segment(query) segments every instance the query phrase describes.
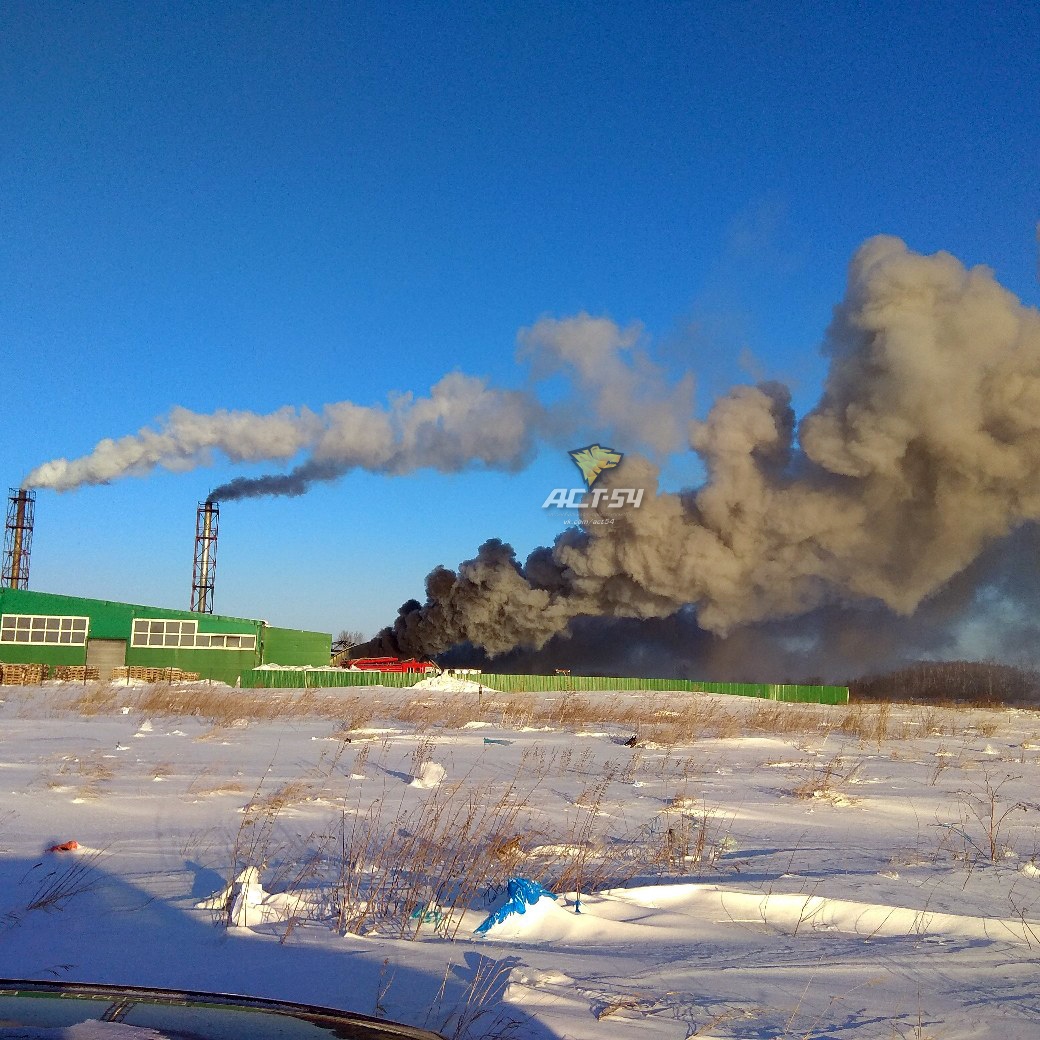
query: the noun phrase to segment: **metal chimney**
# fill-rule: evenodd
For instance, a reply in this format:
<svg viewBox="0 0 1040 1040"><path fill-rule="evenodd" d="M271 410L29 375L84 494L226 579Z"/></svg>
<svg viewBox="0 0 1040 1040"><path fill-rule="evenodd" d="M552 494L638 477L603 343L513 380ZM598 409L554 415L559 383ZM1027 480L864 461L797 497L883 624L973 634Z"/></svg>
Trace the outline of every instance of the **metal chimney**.
<svg viewBox="0 0 1040 1040"><path fill-rule="evenodd" d="M4 587L15 589L28 589L29 560L34 522L35 500L35 491L27 489L10 489L5 535L2 578L0 582Z"/></svg>
<svg viewBox="0 0 1040 1040"><path fill-rule="evenodd" d="M213 613L214 580L219 513L219 505L215 502L207 501L198 505L197 515L192 594L190 610L201 613Z"/></svg>

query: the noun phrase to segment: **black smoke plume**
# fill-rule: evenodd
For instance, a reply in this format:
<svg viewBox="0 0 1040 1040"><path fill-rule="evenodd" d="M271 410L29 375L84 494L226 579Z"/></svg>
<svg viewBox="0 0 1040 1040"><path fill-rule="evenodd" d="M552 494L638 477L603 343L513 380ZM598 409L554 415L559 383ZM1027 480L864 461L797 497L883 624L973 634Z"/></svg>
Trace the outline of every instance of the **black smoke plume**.
<svg viewBox="0 0 1040 1040"><path fill-rule="evenodd" d="M797 649L801 632L831 633L825 660L862 659L871 638L878 654L897 655L909 634L938 646L968 620L950 604L971 601L987 586L976 561L1000 559L1000 544L1040 517L1040 316L998 285L987 268L966 269L950 254L916 255L895 238L877 237L862 245L851 262L845 299L837 306L823 346L831 365L820 403L797 423L786 387L777 383L738 387L716 403L705 420L689 422L689 443L708 471L703 485L679 494L659 491L655 466L632 456L602 479L606 485L643 487L641 507L610 512L613 524L570 530L520 564L509 546L492 539L455 571L440 567L427 576L426 602L406 604L394 625L380 633L379 646L399 652L431 656L467 644L502 662L511 651L529 661L556 661L583 641L603 647L627 620L670 619L668 626L643 624L644 634L679 628L704 661L759 644ZM947 615L947 627L906 623L928 603L927 614ZM1035 584L1035 556L1020 560Z"/></svg>

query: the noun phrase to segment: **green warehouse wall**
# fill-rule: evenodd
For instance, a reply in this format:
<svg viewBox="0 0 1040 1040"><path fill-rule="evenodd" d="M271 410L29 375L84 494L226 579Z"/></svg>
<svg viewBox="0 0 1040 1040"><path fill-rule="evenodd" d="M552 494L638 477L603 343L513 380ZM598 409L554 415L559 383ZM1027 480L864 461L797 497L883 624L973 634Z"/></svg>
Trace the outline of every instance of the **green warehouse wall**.
<svg viewBox="0 0 1040 1040"><path fill-rule="evenodd" d="M200 677L235 683L244 673L262 664L304 665L328 665L332 635L271 627L262 621L23 590L0 588L0 616L23 615L88 619L87 641L103 640L120 641L125 645L120 663L131 666L165 668L172 667L199 673ZM134 646L131 639L135 621L188 622L196 643L224 637L221 642L237 642L242 636L253 643L252 647L243 648L183 646ZM88 645L62 645L0 641L0 662L58 665L84 665L88 658Z"/></svg>
<svg viewBox="0 0 1040 1040"><path fill-rule="evenodd" d="M263 644L262 663L299 666L316 665L327 666L331 659L331 635L306 631L288 629L265 626L263 632Z"/></svg>

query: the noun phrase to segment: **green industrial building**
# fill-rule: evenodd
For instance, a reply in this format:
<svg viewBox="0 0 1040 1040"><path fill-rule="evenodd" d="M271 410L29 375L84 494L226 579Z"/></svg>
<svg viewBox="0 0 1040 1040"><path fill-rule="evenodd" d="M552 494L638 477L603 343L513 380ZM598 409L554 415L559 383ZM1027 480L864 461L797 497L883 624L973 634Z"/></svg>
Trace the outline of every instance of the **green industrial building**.
<svg viewBox="0 0 1040 1040"><path fill-rule="evenodd" d="M330 663L331 634L272 627L264 621L37 592L16 588L0 588L0 664L95 667L103 680L122 668L175 669L231 684L237 683L245 673L263 665L302 666L326 666Z"/></svg>

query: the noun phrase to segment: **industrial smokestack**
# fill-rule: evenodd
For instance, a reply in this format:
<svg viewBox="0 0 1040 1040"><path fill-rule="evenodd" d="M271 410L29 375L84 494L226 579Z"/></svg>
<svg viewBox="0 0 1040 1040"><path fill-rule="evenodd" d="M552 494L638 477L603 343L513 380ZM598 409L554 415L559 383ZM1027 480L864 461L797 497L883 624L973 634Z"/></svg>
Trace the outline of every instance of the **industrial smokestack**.
<svg viewBox="0 0 1040 1040"><path fill-rule="evenodd" d="M192 591L190 611L202 613L213 613L214 580L219 514L219 506L212 499L198 505L197 516Z"/></svg>
<svg viewBox="0 0 1040 1040"><path fill-rule="evenodd" d="M5 536L2 581L3 586L14 589L28 589L29 561L34 521L35 501L35 491L24 489L10 489Z"/></svg>

